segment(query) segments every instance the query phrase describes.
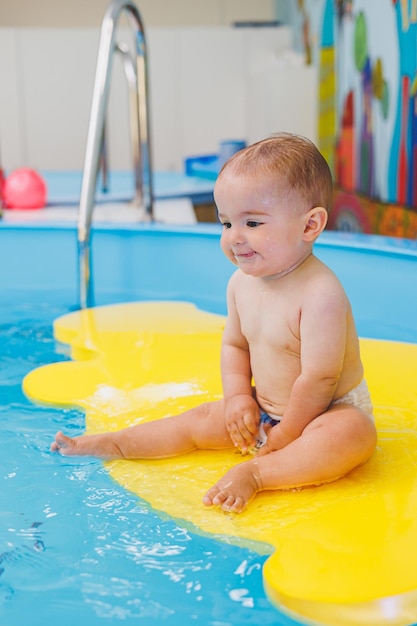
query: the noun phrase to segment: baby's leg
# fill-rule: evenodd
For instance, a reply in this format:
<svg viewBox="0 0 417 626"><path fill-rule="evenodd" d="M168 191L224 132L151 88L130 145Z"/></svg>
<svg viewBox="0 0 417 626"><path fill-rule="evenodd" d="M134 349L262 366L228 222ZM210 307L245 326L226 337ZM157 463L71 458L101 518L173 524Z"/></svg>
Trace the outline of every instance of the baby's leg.
<svg viewBox="0 0 417 626"><path fill-rule="evenodd" d="M241 512L259 490L287 489L298 486L317 485L332 481L343 476L356 467L366 462L373 453L376 443L376 429L371 419L358 409L349 405L337 405L311 422L305 429L300 437L281 449L237 465L228 472L204 495L203 502L206 506L218 506L226 511Z"/></svg>
<svg viewBox="0 0 417 626"><path fill-rule="evenodd" d="M73 438L65 436L62 432L58 432L51 446L51 451L57 451L66 456L95 456L106 459L131 458L164 458L190 452L196 449L220 449L232 447L232 443L225 427L223 399L212 403L206 403L191 409L180 415L135 425L119 431L90 435L84 435Z"/></svg>

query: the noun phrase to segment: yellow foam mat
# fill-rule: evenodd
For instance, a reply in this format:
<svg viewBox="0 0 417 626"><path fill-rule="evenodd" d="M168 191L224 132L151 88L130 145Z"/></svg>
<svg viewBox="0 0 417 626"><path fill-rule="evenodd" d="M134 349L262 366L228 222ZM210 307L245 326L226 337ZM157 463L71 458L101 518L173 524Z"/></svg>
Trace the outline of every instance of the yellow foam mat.
<svg viewBox="0 0 417 626"><path fill-rule="evenodd" d="M203 531L236 542L252 541L261 552L272 553L264 566L264 582L270 598L282 608L305 622L340 626L351 624L396 624L406 626L417 621L417 345L362 339L361 345L368 383L374 400L379 438L377 451L369 462L338 481L324 486L284 492L262 492L253 500L246 511L238 515L226 514L215 508L205 508L201 503L202 494L229 468L243 459L232 450L220 452L197 452L173 459L152 461L114 461L106 464L113 478L158 509ZM200 311L188 303L155 303L150 302L107 306L72 313L55 320L54 329L57 340L70 345L72 361L47 365L31 372L24 380L24 391L31 398L42 403L80 407L86 411L86 431L90 433L116 429L139 422L162 418L221 395L219 363L221 334L224 324L224 317Z"/></svg>

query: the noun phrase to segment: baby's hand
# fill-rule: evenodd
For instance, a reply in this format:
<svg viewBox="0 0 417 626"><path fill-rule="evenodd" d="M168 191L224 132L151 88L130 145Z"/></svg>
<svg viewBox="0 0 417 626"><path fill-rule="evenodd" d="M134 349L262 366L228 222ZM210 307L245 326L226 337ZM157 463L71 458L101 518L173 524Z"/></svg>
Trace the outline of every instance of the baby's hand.
<svg viewBox="0 0 417 626"><path fill-rule="evenodd" d="M263 456L271 452L281 449L285 447L294 440L294 439L285 433L282 428L281 424L277 424L268 430L267 435L267 440L265 444L258 450L257 456Z"/></svg>
<svg viewBox="0 0 417 626"><path fill-rule="evenodd" d="M242 453L246 453L250 447L255 444L255 440L259 425L260 417L258 404L251 395L246 395L242 394L234 397L226 402L226 426L232 441L234 445L240 449Z"/></svg>

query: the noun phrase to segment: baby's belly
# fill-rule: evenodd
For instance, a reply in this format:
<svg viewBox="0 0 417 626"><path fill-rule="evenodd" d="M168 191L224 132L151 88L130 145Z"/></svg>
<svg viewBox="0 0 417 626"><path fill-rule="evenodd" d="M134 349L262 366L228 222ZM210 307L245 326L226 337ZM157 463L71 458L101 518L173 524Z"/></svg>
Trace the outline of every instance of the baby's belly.
<svg viewBox="0 0 417 626"><path fill-rule="evenodd" d="M264 346L263 350L252 355L251 366L256 388L256 394L259 405L267 412L271 412L277 415L282 415L288 403L291 391L295 381L300 374L300 361L299 356L289 353L284 350L280 351L275 347L273 351L270 347Z"/></svg>
<svg viewBox="0 0 417 626"><path fill-rule="evenodd" d="M288 403L288 397L282 393L276 393L275 389L273 394L269 393L265 393L262 387L256 386L256 398L258 403L261 408L269 414L280 416L282 416L286 407Z"/></svg>

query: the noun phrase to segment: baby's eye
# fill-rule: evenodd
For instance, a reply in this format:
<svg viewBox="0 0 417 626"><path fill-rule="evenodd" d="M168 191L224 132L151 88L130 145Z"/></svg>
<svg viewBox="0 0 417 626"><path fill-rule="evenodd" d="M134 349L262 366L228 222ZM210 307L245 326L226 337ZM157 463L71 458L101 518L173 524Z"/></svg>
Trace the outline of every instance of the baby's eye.
<svg viewBox="0 0 417 626"><path fill-rule="evenodd" d="M250 228L255 228L261 224L261 222L256 221L252 220L248 220L250 221L247 221L247 226Z"/></svg>
<svg viewBox="0 0 417 626"><path fill-rule="evenodd" d="M231 223L229 222L222 222L222 225L224 229L228 229L231 228Z"/></svg>

